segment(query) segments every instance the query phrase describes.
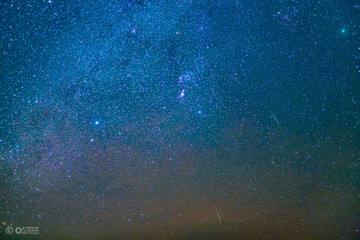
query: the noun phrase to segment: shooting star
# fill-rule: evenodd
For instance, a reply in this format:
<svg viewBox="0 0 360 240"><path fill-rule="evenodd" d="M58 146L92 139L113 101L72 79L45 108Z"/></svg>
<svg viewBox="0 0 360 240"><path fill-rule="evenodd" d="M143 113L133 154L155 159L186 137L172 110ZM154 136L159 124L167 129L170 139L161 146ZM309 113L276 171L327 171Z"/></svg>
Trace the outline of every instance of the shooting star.
<svg viewBox="0 0 360 240"><path fill-rule="evenodd" d="M218 212L217 208L215 208L220 225L222 222L222 221Z"/></svg>
<svg viewBox="0 0 360 240"><path fill-rule="evenodd" d="M270 111L272 116L276 122L279 127L281 128L281 127L276 117L273 113L274 112Z"/></svg>

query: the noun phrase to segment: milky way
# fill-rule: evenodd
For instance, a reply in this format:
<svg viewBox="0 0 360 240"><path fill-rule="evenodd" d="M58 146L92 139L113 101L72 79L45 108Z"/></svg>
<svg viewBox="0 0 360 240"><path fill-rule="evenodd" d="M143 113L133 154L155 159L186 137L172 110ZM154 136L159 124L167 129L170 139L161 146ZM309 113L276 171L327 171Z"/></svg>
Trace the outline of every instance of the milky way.
<svg viewBox="0 0 360 240"><path fill-rule="evenodd" d="M360 239L360 124L360 44L360 7L358 1L256 1L174 0L152 1L142 0L78 1L74 0L22 1L11 0L0 3L1 24L0 29L0 239L30 238L39 239ZM17 228L36 227L40 231L35 234Z"/></svg>

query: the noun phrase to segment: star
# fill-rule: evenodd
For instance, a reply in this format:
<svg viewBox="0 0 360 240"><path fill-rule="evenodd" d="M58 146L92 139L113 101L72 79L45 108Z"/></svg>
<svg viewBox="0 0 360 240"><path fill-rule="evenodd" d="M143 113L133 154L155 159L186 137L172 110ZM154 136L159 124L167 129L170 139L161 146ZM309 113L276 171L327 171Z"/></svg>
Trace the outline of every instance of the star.
<svg viewBox="0 0 360 240"><path fill-rule="evenodd" d="M183 89L180 95L180 99L181 98L185 96L185 89Z"/></svg>

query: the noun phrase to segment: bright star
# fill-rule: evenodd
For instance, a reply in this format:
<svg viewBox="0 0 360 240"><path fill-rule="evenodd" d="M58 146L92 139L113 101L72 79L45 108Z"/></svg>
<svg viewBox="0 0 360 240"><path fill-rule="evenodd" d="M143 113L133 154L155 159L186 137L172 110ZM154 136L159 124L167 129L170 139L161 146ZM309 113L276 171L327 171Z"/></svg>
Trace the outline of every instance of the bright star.
<svg viewBox="0 0 360 240"><path fill-rule="evenodd" d="M180 98L184 97L185 93L185 89L183 89L180 95Z"/></svg>
<svg viewBox="0 0 360 240"><path fill-rule="evenodd" d="M99 125L99 121L95 121L95 125Z"/></svg>

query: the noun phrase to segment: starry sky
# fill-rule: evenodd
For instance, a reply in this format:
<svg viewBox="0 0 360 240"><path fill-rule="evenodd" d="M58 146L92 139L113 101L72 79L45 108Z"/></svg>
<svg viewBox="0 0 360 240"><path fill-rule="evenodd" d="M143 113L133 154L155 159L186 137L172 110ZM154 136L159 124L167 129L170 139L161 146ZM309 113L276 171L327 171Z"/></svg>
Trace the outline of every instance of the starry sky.
<svg viewBox="0 0 360 240"><path fill-rule="evenodd" d="M149 239L360 239L360 2L356 0L309 1L285 0L258 1L242 0L88 0L4 0L0 5L0 239L9 239ZM6 235L5 228L29 226L39 227L39 236Z"/></svg>

